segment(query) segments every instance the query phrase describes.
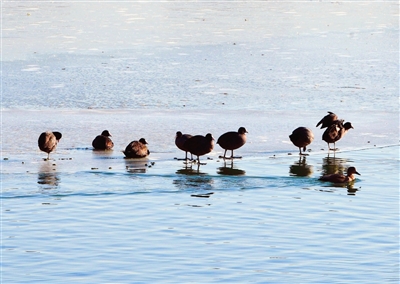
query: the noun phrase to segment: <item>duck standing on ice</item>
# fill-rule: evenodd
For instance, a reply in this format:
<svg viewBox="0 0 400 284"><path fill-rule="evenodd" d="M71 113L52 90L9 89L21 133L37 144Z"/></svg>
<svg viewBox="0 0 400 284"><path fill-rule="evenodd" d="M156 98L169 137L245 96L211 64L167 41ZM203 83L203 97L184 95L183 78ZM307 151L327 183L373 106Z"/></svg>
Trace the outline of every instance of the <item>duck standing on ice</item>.
<svg viewBox="0 0 400 284"><path fill-rule="evenodd" d="M247 139L246 135L247 131L244 127L240 127L237 132L233 131L227 132L223 134L218 138L217 143L218 144L225 150L223 158L221 155L221 158L227 159L242 158L240 157L234 157L233 154L233 150L235 150L241 147L245 144ZM231 150L231 157L227 158L226 155L227 150Z"/></svg>
<svg viewBox="0 0 400 284"><path fill-rule="evenodd" d="M52 132L48 131L41 133L41 134L38 139L38 146L41 151L48 153L47 161L48 159L49 161L49 156L51 152L55 150L60 139L61 139L62 135L60 132Z"/></svg>
<svg viewBox="0 0 400 284"><path fill-rule="evenodd" d="M185 142L190 138L193 136L189 134L182 134L181 130L176 133L175 141L175 145L181 150L185 152L185 160L187 160L187 154L189 150L188 149L184 147ZM192 158L193 160L193 157Z"/></svg>
<svg viewBox="0 0 400 284"><path fill-rule="evenodd" d="M200 166L200 156L210 153L213 149L214 145L214 140L213 135L209 133L205 136L200 135L196 135L188 139L184 144L184 148L186 149L192 154L197 156L197 161Z"/></svg>
<svg viewBox="0 0 400 284"><path fill-rule="evenodd" d="M314 140L314 136L312 132L309 128L303 127L297 127L292 133L289 137L293 144L299 148L300 155L309 155L301 152L303 148L303 151L306 151L306 146L308 146Z"/></svg>
<svg viewBox="0 0 400 284"><path fill-rule="evenodd" d="M334 151L339 150L335 147L335 143L341 139L349 130L350 129L354 129L351 123L347 122L343 124L343 120L340 120L335 122L325 130L322 136L323 140L328 143L328 149ZM334 149L330 148L330 147L331 142L332 143L334 144Z"/></svg>

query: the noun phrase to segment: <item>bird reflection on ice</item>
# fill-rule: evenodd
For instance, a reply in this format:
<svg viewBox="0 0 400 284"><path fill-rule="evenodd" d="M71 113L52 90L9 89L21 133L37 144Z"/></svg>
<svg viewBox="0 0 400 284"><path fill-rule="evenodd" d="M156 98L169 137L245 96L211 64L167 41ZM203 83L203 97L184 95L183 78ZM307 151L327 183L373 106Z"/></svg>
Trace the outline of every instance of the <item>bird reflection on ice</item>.
<svg viewBox="0 0 400 284"><path fill-rule="evenodd" d="M221 175L229 175L238 176L245 175L246 173L245 171L234 167L233 162L227 163L228 162L224 161L224 166L218 168L217 173Z"/></svg>
<svg viewBox="0 0 400 284"><path fill-rule="evenodd" d="M300 176L302 177L311 176L313 172L313 166L306 163L306 157L304 156L300 156L298 161L291 165L289 171L291 176Z"/></svg>
<svg viewBox="0 0 400 284"><path fill-rule="evenodd" d="M177 177L173 182L176 187L183 190L188 189L194 189L199 190L197 189L208 190L213 190L213 186L214 182L213 178L207 175L204 172L200 172L199 167L195 168L185 166L185 168L180 169L176 171Z"/></svg>
<svg viewBox="0 0 400 284"><path fill-rule="evenodd" d="M328 155L327 157L323 158L322 171L321 175L334 174L340 172L344 172L346 167L345 166L345 165L348 161L348 159L341 158L335 157L336 156L331 157Z"/></svg>
<svg viewBox="0 0 400 284"><path fill-rule="evenodd" d="M59 186L60 180L58 172L56 170L56 164L50 161L46 161L41 165L39 170L38 173L38 179L37 183L39 184L41 189L45 189L47 190L51 189L55 189Z"/></svg>
<svg viewBox="0 0 400 284"><path fill-rule="evenodd" d="M136 159L124 158L126 168L127 172L132 173L146 173L149 161L147 158L143 159Z"/></svg>

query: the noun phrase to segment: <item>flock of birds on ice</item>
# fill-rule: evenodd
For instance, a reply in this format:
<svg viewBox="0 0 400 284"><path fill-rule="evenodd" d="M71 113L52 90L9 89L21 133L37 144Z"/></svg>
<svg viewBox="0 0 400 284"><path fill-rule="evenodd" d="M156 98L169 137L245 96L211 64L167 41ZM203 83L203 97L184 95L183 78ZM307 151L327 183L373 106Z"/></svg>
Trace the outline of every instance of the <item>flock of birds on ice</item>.
<svg viewBox="0 0 400 284"><path fill-rule="evenodd" d="M212 134L198 135L182 134L179 130L176 134L175 143L178 148L185 152L185 161L189 152L192 156L191 162L197 162L200 166L200 157L209 153L214 149L214 139ZM328 149L336 151L336 143L353 127L351 123L338 118L333 112L328 112L328 114L321 119L316 126L317 127L321 125L321 129L326 128L321 138L328 144ZM233 151L243 146L246 142L246 135L247 131L244 127L240 127L237 131L226 132L219 137L216 143L225 150L224 155L220 158L228 159L242 158L233 156ZM314 136L311 130L306 127L297 127L289 137L291 141L299 150L299 155L306 155L306 147L314 140ZM55 150L59 141L63 135L59 132L46 131L39 136L38 145L40 150L48 153L48 159L51 152ZM133 141L128 144L123 152L126 158L143 158L149 155L150 152L147 147L147 142L143 137L137 141ZM320 176L320 180L336 183L347 183L355 180L354 174L360 175L354 167L348 167L346 176L339 173ZM105 130L93 140L92 145L95 150L109 150L113 148L114 144L111 139L111 135L108 130ZM231 157L226 156L228 150L231 150ZM193 160L193 155L197 156L197 160ZM330 148L330 144L334 144L334 148Z"/></svg>

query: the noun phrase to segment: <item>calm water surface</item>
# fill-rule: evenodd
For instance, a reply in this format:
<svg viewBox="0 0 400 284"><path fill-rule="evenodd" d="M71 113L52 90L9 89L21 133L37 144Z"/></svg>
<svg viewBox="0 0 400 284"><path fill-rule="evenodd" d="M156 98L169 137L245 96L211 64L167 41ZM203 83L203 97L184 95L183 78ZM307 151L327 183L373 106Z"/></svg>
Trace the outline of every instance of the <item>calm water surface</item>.
<svg viewBox="0 0 400 284"><path fill-rule="evenodd" d="M62 283L67 280L85 283L213 282L304 283L398 283L398 158L392 155L399 150L397 146L338 153L334 156L318 154L301 159L296 155L280 155L260 157L249 157L226 164L216 157L200 167L186 168L183 162L172 159L156 161L154 165L147 161L134 162L103 154L93 154L91 150L77 150L69 155L73 160L61 158L49 161L24 162L10 160L2 161L4 168L12 167L14 171L3 174L2 212L3 220L3 279L5 283L38 282ZM355 165L362 175L350 186L338 187L320 182L316 179L323 173L344 169L350 165ZM73 163L80 163L79 159L96 161L97 168L74 170Z"/></svg>
<svg viewBox="0 0 400 284"><path fill-rule="evenodd" d="M195 2L41 2L9 1L2 4L1 209L1 283L249 283L399 283L399 155L398 4L393 2ZM197 134L212 133L216 139L226 131L237 130L241 125L249 131L247 144L236 152L244 158L226 163L217 157L224 152L218 145L202 160L208 163L199 168L177 161L185 155L174 146L175 131ZM327 111L333 111L355 127L337 144L341 151L328 153L316 124ZM287 136L300 125L313 129L315 137L307 157L301 158ZM42 159L47 156L36 147L39 134L48 129L63 132L63 138L48 162ZM341 172L354 165L361 174L353 184L340 186L319 182L318 177L325 173ZM146 137L151 153L148 159L136 161L124 159L122 152L129 141ZM113 152L96 152L91 149L91 140L104 129L110 130L115 144Z"/></svg>

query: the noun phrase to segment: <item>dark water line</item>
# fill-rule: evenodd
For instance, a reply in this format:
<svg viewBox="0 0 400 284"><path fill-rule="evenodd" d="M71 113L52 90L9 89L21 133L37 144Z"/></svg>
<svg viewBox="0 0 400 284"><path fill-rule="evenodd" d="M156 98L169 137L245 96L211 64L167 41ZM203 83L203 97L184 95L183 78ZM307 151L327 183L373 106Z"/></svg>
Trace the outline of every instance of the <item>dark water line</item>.
<svg viewBox="0 0 400 284"><path fill-rule="evenodd" d="M147 191L145 192L141 191L138 191L134 192L124 192L126 193L118 192L112 192L92 193L80 193L62 194L58 193L54 194L42 194L28 195L10 196L6 197L2 196L1 195L0 200L5 199L18 199L31 198L44 197L42 196L49 197L53 197L57 198L66 197L72 197L76 196L81 197L105 196L120 195L122 196L127 195L136 195L141 194L154 193L154 191Z"/></svg>

